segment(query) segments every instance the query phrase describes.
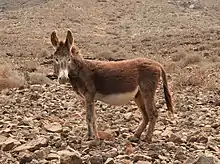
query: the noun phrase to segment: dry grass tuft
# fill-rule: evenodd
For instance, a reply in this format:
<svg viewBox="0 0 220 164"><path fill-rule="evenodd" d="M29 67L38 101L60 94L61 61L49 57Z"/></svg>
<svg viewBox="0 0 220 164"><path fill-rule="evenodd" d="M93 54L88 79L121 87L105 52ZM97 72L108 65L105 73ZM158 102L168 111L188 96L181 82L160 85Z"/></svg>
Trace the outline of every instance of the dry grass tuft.
<svg viewBox="0 0 220 164"><path fill-rule="evenodd" d="M178 53L173 55L172 55L171 59L172 57L172 61L177 62L185 58L187 55L185 51L182 51Z"/></svg>
<svg viewBox="0 0 220 164"><path fill-rule="evenodd" d="M195 69L197 70L192 70L191 72L188 70L182 71L182 72L178 74L178 78L176 79L175 80L174 85L176 89L179 88L185 87L188 86L199 86L203 85L205 81L204 81L206 77L205 76L205 72L199 69Z"/></svg>
<svg viewBox="0 0 220 164"><path fill-rule="evenodd" d="M29 83L27 84L33 84L31 85L36 84L47 84L49 85L55 83L47 77L46 76L44 73L34 72L30 73L26 72L24 72L26 81Z"/></svg>
<svg viewBox="0 0 220 164"><path fill-rule="evenodd" d="M11 66L7 64L4 64L0 66L0 90L2 90L8 88L14 88L23 86L25 83L25 81L23 77L19 75L16 71L12 70L12 67Z"/></svg>
<svg viewBox="0 0 220 164"><path fill-rule="evenodd" d="M202 57L196 54L192 54L194 55L190 55L186 56L184 60L182 60L180 64L182 68L186 67L187 66L196 64L201 62L202 61Z"/></svg>
<svg viewBox="0 0 220 164"><path fill-rule="evenodd" d="M167 62L163 64L165 68L166 72L171 73L175 73L179 71L177 70L181 70L180 69L179 65L175 62L174 62L170 61L172 62Z"/></svg>
<svg viewBox="0 0 220 164"><path fill-rule="evenodd" d="M218 40L214 42L212 42L212 46L215 47L220 47L220 41Z"/></svg>
<svg viewBox="0 0 220 164"><path fill-rule="evenodd" d="M220 56L214 55L215 56L211 56L209 60L212 62L220 62Z"/></svg>
<svg viewBox="0 0 220 164"><path fill-rule="evenodd" d="M213 91L220 88L220 84L217 82L216 77L209 77L208 82L206 82L205 87L207 90L213 90Z"/></svg>
<svg viewBox="0 0 220 164"><path fill-rule="evenodd" d="M205 67L202 68L198 66L194 65L187 67L179 72L177 77L175 80L174 85L174 89L179 90L182 88L189 86L195 87L195 86L204 88L205 89L210 90L214 90L218 88L219 86L217 79L218 79L217 75L216 75L212 73Z"/></svg>

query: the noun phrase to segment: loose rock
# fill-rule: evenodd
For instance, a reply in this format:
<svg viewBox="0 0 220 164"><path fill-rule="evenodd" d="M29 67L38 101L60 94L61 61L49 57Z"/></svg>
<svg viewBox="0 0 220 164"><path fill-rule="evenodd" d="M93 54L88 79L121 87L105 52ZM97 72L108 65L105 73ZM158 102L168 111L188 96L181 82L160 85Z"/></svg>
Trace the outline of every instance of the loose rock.
<svg viewBox="0 0 220 164"><path fill-rule="evenodd" d="M72 152L65 150L61 150L63 151L58 151L58 153L60 157L60 164L82 164L82 160L80 156L81 156L79 152L78 151Z"/></svg>
<svg viewBox="0 0 220 164"><path fill-rule="evenodd" d="M105 162L104 164L114 164L114 159L112 158L108 158Z"/></svg>
<svg viewBox="0 0 220 164"><path fill-rule="evenodd" d="M20 142L10 137L8 139L1 143L0 144L0 148L2 144L2 150L4 151L8 151L13 149L14 146L15 148L15 146L20 144Z"/></svg>
<svg viewBox="0 0 220 164"><path fill-rule="evenodd" d="M215 157L211 155L204 154L202 155L195 160L192 164L219 164L220 162L220 160Z"/></svg>
<svg viewBox="0 0 220 164"><path fill-rule="evenodd" d="M48 131L57 133L55 132L61 132L62 131L62 127L59 123L55 122L54 123L46 124L45 123L44 128Z"/></svg>
<svg viewBox="0 0 220 164"><path fill-rule="evenodd" d="M17 147L13 150L13 152L17 152L21 151L26 150L34 151L40 148L40 147L44 147L47 146L48 142L48 139L47 139L43 137L38 137L40 138L34 139L33 140L26 143Z"/></svg>

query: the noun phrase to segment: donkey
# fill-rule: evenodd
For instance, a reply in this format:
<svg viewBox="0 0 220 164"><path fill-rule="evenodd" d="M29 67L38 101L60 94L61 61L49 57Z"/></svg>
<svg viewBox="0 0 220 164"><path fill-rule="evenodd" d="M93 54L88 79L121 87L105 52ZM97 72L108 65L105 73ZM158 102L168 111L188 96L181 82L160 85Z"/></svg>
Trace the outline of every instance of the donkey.
<svg viewBox="0 0 220 164"><path fill-rule="evenodd" d="M56 50L53 56L54 58L54 73L57 75L59 83L63 84L69 81L72 86L74 91L84 99L86 111L87 132L88 140L94 139L98 139L96 123L96 113L94 107L94 101L98 100L111 105L120 105L127 104L130 100L134 100L142 114L143 118L134 135L128 138L132 141L138 141L147 125L149 123L145 140L149 143L151 142L156 121L158 117L158 112L155 106L155 93L161 77L162 77L163 87L167 107L169 116L173 116L173 104L172 97L169 90L165 71L162 65L155 61L144 58L129 59L120 61L104 61L84 59L79 49L74 44L73 34L68 29L65 41L59 40L55 31L52 32L51 37L51 42Z"/></svg>

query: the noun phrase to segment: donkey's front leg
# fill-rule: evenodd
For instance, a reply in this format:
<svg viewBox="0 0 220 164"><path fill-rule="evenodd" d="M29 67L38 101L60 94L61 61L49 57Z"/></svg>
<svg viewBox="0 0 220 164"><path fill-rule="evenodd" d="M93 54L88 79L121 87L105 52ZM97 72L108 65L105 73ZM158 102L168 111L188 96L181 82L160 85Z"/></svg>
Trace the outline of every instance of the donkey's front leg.
<svg viewBox="0 0 220 164"><path fill-rule="evenodd" d="M86 118L88 129L88 140L91 140L95 138L95 139L98 138L96 126L96 115L94 107L94 100L90 98L86 98Z"/></svg>

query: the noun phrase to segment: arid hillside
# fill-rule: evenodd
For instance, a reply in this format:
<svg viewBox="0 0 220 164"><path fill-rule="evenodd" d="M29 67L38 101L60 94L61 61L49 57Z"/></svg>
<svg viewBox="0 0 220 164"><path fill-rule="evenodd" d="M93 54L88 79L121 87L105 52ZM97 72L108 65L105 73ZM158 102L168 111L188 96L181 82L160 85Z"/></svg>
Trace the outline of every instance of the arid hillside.
<svg viewBox="0 0 220 164"><path fill-rule="evenodd" d="M0 163L5 164L27 163L32 164L88 164L129 164L133 163L142 164L148 163L159 164L203 164L203 162L217 164L220 158L220 9L220 0L101 0L15 0L0 0ZM72 90L70 85L59 85L56 80L49 79L47 75L53 73L52 56L54 49L50 40L51 33L56 30L59 36L64 39L68 28L73 32L75 43L81 50L85 58L113 60L140 57L147 57L162 63L167 71L168 81L173 96L175 108L175 120L168 119L162 86L157 89L156 104L159 114L151 145L144 141L145 132L138 143L129 142L128 137L133 134L141 120L141 114L133 101L123 106L111 106L97 101L95 106L97 113L97 122L101 141L86 141L86 135L87 129L85 117L85 110L81 100Z"/></svg>

